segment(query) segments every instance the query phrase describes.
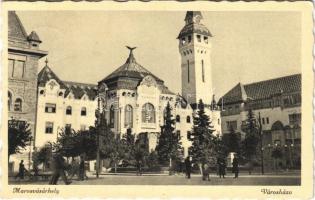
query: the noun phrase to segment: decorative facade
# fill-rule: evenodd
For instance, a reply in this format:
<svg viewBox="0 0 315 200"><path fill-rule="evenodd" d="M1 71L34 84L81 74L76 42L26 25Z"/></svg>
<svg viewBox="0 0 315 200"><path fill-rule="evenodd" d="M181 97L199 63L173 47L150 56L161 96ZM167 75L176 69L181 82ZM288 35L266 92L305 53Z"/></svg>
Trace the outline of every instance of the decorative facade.
<svg viewBox="0 0 315 200"><path fill-rule="evenodd" d="M61 81L56 74L52 71L48 65L48 61L46 59L46 66L42 69L38 75L38 91L37 116L39 116L36 123L36 131L35 146L40 147L52 141L56 141L58 134L62 129L69 128L76 131L81 130L88 130L89 127L95 125L95 111L97 107L97 101L96 97L97 91L97 86L92 84L88 84L73 82Z"/></svg>
<svg viewBox="0 0 315 200"><path fill-rule="evenodd" d="M8 115L9 119L15 119L22 123L29 123L32 136L36 135L35 128L36 124L37 96L37 80L38 60L47 55L47 52L39 49L41 41L35 31L33 31L28 35L23 26L20 20L14 11L9 11L8 14L8 102L7 100L8 108ZM10 156L9 170L17 170L20 160L25 160L26 167L30 167L29 162L28 162L32 149L28 148L21 154L17 154Z"/></svg>

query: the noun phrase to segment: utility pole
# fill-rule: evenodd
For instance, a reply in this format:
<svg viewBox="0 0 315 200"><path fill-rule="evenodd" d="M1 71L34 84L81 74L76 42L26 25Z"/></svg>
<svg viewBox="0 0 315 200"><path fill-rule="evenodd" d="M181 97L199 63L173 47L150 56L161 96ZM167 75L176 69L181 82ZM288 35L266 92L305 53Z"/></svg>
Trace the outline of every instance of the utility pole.
<svg viewBox="0 0 315 200"><path fill-rule="evenodd" d="M259 117L258 115L259 128L260 144L261 160L261 172L263 176L264 174L264 154L263 143L263 139L262 126L260 112L258 113Z"/></svg>

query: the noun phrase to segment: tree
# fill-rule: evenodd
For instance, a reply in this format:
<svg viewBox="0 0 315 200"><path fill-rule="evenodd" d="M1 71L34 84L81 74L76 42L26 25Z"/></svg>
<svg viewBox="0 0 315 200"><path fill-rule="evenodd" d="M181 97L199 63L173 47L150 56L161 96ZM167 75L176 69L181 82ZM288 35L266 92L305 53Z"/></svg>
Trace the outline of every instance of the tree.
<svg viewBox="0 0 315 200"><path fill-rule="evenodd" d="M135 147L134 156L136 163L142 163L143 166L146 162L149 155L149 149L147 133L139 133L135 142Z"/></svg>
<svg viewBox="0 0 315 200"><path fill-rule="evenodd" d="M204 108L205 107L202 101L203 100L200 100L198 106L198 110L196 114L193 118L193 125L192 136L190 140L192 141L191 152L192 158L193 163L197 163L199 167L202 174L203 173L204 165L207 164L212 165L216 162L217 152L216 144L219 141L217 137L213 135L214 130L209 118L206 114Z"/></svg>
<svg viewBox="0 0 315 200"><path fill-rule="evenodd" d="M229 138L228 148L229 146L229 152L233 152L238 153L240 152L240 139L239 135L235 132L234 128L231 125L230 129Z"/></svg>
<svg viewBox="0 0 315 200"><path fill-rule="evenodd" d="M161 135L160 135L156 149L160 163L163 164L167 163L169 161L170 172L171 170L172 164L172 160L176 160L179 159L181 152L182 147L181 146L180 135L175 132L175 120L173 119L173 115L171 114L172 108L171 109L169 102L166 107L165 113L164 116L164 124L161 128Z"/></svg>
<svg viewBox="0 0 315 200"><path fill-rule="evenodd" d="M250 166L249 168L249 172L251 175L251 167L255 158L257 155L257 151L259 140L258 129L253 111L250 109L248 112L247 118L245 122L245 126L244 130L245 134L245 138L242 142L242 154L243 156Z"/></svg>
<svg viewBox="0 0 315 200"><path fill-rule="evenodd" d="M38 170L38 166L41 164L43 164L43 166L42 170L45 171L46 167L49 163L51 161L52 155L52 150L50 145L48 144L46 144L37 151L34 151L33 154L32 158L34 170L36 167Z"/></svg>
<svg viewBox="0 0 315 200"><path fill-rule="evenodd" d="M31 139L32 141L31 131L29 127L29 124L24 121L20 121L15 119L12 119L8 121L8 154L9 158L11 154L21 153L22 150L25 150L26 146L30 145Z"/></svg>
<svg viewBox="0 0 315 200"><path fill-rule="evenodd" d="M135 136L131 133L131 129L127 129L127 133L122 136L122 146L124 155L123 156L124 162L129 165L134 165L135 143Z"/></svg>

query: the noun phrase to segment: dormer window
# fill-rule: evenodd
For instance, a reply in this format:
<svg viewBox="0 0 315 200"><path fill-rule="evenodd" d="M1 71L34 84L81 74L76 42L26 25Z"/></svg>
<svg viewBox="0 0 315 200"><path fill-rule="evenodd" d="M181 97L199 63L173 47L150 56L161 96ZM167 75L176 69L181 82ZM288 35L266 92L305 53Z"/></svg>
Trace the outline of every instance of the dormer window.
<svg viewBox="0 0 315 200"><path fill-rule="evenodd" d="M200 42L201 42L201 35L197 35L197 41Z"/></svg>

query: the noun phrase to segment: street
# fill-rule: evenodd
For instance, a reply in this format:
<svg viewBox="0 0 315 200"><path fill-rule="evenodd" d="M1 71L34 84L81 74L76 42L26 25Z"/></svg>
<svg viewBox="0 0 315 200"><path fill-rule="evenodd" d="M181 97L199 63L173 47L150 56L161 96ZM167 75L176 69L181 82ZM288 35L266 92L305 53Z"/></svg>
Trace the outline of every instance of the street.
<svg viewBox="0 0 315 200"><path fill-rule="evenodd" d="M210 181L202 181L200 175L192 175L192 179L187 179L183 174L170 176L163 174L150 174L139 176L134 175L136 174L121 174L117 175L112 174L108 175L101 175L99 179L96 179L94 175L90 175L88 180L82 181L78 181L74 178L71 185L300 185L301 181L299 174L279 174L255 175L241 174L238 179L234 179L230 173L225 179L219 177L215 175L210 175ZM43 184L41 185L48 184L48 181L40 181L32 182L25 180L26 181L21 181L10 179L9 184L13 185L18 184ZM63 185L65 184L60 177L58 184Z"/></svg>

